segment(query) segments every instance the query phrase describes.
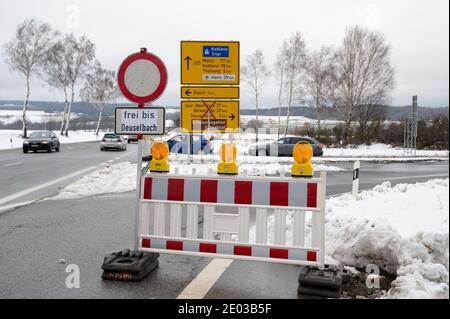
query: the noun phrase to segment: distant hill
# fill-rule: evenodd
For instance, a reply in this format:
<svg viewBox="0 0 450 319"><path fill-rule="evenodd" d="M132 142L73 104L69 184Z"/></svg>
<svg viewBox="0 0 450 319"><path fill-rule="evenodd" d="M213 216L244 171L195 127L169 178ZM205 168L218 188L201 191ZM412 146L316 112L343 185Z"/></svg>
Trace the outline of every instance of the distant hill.
<svg viewBox="0 0 450 319"><path fill-rule="evenodd" d="M407 117L411 112L411 106L380 106L377 114L383 114L382 117L387 120L400 121ZM449 107L443 107L435 108L431 107L418 107L419 119L423 119L427 120L432 119L439 115L449 116ZM291 116L301 116L314 119L316 116L316 111L314 108L299 106L291 107ZM328 120L340 120L339 115L331 108L323 110L322 118ZM279 112L279 108L270 108L268 109L259 109L259 114L267 116L278 116ZM255 115L255 110L247 109L241 109L240 114L243 115ZM281 110L281 115L286 116L288 108L284 107Z"/></svg>
<svg viewBox="0 0 450 319"><path fill-rule="evenodd" d="M380 111L386 120L403 120L411 111L411 106L380 106ZM51 113L64 111L64 102L31 101L29 108L31 110L38 110ZM428 120L440 115L449 116L449 107L419 107L419 118ZM98 111L87 103L81 102L75 102L72 107L72 112L88 116L98 116ZM312 108L301 106L296 106L291 108L291 115L296 116L302 116L310 118L316 118L316 111ZM12 100L0 100L0 109L7 110L18 110L22 109L22 101ZM118 103L116 104L109 104L104 111L104 116L113 116L115 106L131 105L128 103ZM266 108L258 110L260 115L273 116L278 116L278 108ZM340 116L331 108L324 112L323 119L332 120L338 120ZM254 115L256 110L241 108L241 115ZM287 115L287 108L283 107L281 111L282 116ZM179 109L179 106L166 106L166 108L173 109Z"/></svg>

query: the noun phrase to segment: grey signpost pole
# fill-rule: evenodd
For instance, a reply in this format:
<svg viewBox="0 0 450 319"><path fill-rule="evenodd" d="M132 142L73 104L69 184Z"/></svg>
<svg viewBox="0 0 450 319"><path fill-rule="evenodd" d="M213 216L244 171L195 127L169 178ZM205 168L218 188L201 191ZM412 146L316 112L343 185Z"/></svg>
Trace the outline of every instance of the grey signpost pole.
<svg viewBox="0 0 450 319"><path fill-rule="evenodd" d="M140 205L141 183L142 161L142 136L138 136L138 151L136 165L137 165L136 172L137 170L136 181L136 197L134 225L133 233L134 235L133 246L133 250L137 250L139 246L139 233ZM144 105L139 105L139 107L144 107Z"/></svg>

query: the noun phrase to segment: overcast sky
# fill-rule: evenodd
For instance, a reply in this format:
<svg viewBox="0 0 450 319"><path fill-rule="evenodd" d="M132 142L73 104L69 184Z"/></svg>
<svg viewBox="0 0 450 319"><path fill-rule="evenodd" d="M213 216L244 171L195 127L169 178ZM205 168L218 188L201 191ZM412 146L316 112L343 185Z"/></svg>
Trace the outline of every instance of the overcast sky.
<svg viewBox="0 0 450 319"><path fill-rule="evenodd" d="M279 45L295 31L300 31L304 36L309 50L317 49L323 44L338 46L342 40L346 26L357 24L381 31L392 46L392 61L396 71L397 86L392 95L392 105L409 105L413 94L419 94L419 104L425 106L449 106L449 0L292 0L238 0L216 1L191 0L185 1L157 0L110 0L106 1L80 0L16 0L12 1L0 0L0 44L7 42L13 35L18 24L24 20L33 17L51 24L53 28L66 32L73 32L77 35L86 34L96 45L97 57L105 67L116 70L124 58L144 46L162 58L168 68L169 82L165 94L155 103L161 105L179 105L180 40L235 40L241 43L241 65L247 55L259 48L263 50L268 67L272 68ZM0 61L0 99L24 99L24 82L18 74L10 73L2 55ZM52 90L40 80L33 80L31 100L46 100L59 101L63 100L61 92ZM274 79L270 79L266 85L262 101L262 107L276 106ZM242 85L241 107L251 107L251 101L247 89Z"/></svg>

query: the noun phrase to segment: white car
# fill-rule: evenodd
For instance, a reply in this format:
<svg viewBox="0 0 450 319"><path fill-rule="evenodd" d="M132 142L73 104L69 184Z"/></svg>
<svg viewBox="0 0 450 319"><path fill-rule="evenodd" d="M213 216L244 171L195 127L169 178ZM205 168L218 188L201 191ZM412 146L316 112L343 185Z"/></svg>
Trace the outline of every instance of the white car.
<svg viewBox="0 0 450 319"><path fill-rule="evenodd" d="M127 149L127 145L124 139L120 136L114 133L106 133L103 137L103 138L100 145L100 150L103 151L111 149L124 151Z"/></svg>

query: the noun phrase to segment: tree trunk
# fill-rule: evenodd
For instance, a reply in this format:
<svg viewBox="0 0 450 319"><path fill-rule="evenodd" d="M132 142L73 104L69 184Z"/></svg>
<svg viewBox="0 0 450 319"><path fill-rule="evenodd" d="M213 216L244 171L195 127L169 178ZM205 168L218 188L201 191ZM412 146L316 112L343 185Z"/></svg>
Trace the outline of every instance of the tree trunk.
<svg viewBox="0 0 450 319"><path fill-rule="evenodd" d="M286 137L288 130L290 115L290 110L292 102L293 86L292 80L291 80L289 92L288 103L287 115L286 122L285 130L284 135Z"/></svg>
<svg viewBox="0 0 450 319"><path fill-rule="evenodd" d="M346 122L345 120L344 126L343 137L342 135L343 144L346 145L348 140L349 131L350 129L351 121L347 120Z"/></svg>
<svg viewBox="0 0 450 319"><path fill-rule="evenodd" d="M256 144L258 141L258 131L259 127L258 123L259 125L258 118L258 93L256 90L255 94L256 114L256 121L255 125L256 129L255 134L256 132Z"/></svg>
<svg viewBox="0 0 450 319"><path fill-rule="evenodd" d="M321 117L320 112L318 107L317 112L317 135L320 139L321 133L321 125L322 127L321 121Z"/></svg>
<svg viewBox="0 0 450 319"><path fill-rule="evenodd" d="M100 127L101 119L102 121L103 106L101 106L100 109L99 117L96 129L96 135L98 138L98 135Z"/></svg>
<svg viewBox="0 0 450 319"><path fill-rule="evenodd" d="M321 99L320 99L318 94L316 93L317 95L315 99L316 109L317 128L317 136L320 137L321 133L321 113L320 115L321 107Z"/></svg>
<svg viewBox="0 0 450 319"><path fill-rule="evenodd" d="M278 122L278 140L280 136L281 122L281 103L279 103Z"/></svg>
<svg viewBox="0 0 450 319"><path fill-rule="evenodd" d="M74 88L72 85L71 92L71 100L68 109L67 115L67 119L65 127L65 136L68 137L68 133L70 121L71 110L72 104L73 106L75 91L74 93Z"/></svg>
<svg viewBox="0 0 450 319"><path fill-rule="evenodd" d="M23 138L27 138L27 125L26 114L29 100L30 92L30 77L31 76L27 75L26 80L26 84L27 90L26 97L24 101L22 115L23 133Z"/></svg>
<svg viewBox="0 0 450 319"><path fill-rule="evenodd" d="M65 105L63 114L61 124L60 134L63 135L64 133L65 126L67 118L68 102L67 94L67 90L68 89L64 88L65 101Z"/></svg>

